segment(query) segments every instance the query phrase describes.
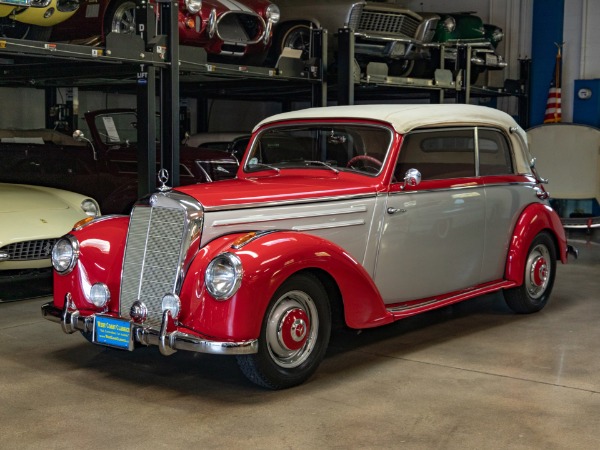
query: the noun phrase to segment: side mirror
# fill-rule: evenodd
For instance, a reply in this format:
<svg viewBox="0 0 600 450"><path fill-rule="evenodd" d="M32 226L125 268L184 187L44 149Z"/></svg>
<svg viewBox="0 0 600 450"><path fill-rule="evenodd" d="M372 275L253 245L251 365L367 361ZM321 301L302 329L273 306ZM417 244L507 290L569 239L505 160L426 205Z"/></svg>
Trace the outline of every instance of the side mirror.
<svg viewBox="0 0 600 450"><path fill-rule="evenodd" d="M93 144L84 134L81 130L75 130L72 135L72 136L76 141L81 142L86 142L91 146L93 154L93 158L96 162L97 160L97 153L95 148Z"/></svg>
<svg viewBox="0 0 600 450"><path fill-rule="evenodd" d="M417 169L411 168L406 173L404 179L404 183L402 186L403 191L407 186L413 187L419 185L421 181L422 176L421 174Z"/></svg>

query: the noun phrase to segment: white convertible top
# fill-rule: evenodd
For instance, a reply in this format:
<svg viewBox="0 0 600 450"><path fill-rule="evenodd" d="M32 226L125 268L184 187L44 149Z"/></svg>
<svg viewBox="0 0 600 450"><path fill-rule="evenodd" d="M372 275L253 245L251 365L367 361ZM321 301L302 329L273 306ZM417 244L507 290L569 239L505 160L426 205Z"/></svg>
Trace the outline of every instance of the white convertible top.
<svg viewBox="0 0 600 450"><path fill-rule="evenodd" d="M463 104L407 104L403 105L385 104L378 105L363 105L337 106L313 108L279 114L265 119L258 124L255 129L265 124L283 120L308 119L370 119L388 123L398 132L403 134L418 127L425 127L435 125L487 125L500 126L507 130L511 127L519 127L511 116L501 111L489 107Z"/></svg>

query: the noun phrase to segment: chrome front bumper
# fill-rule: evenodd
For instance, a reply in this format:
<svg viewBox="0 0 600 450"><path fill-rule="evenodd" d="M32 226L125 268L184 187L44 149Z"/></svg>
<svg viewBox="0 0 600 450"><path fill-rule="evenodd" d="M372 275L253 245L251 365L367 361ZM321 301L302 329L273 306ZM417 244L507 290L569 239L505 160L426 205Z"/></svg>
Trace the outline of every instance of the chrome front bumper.
<svg viewBox="0 0 600 450"><path fill-rule="evenodd" d="M258 340L252 340L237 342L221 342L202 339L195 336L177 331L167 332L167 324L170 318L168 309L163 315L162 325L160 330L149 328L141 324L132 323L132 333L134 341L145 346L157 345L162 355L168 356L180 350L202 353L225 355L239 355L256 353L258 349ZM95 315L81 316L78 310L69 308L70 301L66 299L64 309L55 308L52 302L44 304L41 309L43 317L49 320L60 324L65 333L70 334L80 331L91 336L93 332Z"/></svg>

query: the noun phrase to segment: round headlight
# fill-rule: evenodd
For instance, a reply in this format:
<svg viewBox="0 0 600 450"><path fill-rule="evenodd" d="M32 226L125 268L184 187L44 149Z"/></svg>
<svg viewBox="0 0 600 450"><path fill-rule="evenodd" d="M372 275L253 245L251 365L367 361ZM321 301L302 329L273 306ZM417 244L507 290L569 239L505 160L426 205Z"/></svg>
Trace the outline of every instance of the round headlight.
<svg viewBox="0 0 600 450"><path fill-rule="evenodd" d="M235 294L240 287L243 273L241 261L236 255L229 253L223 253L212 260L208 266L205 273L205 278L206 286L210 294L217 300L226 300Z"/></svg>
<svg viewBox="0 0 600 450"><path fill-rule="evenodd" d="M265 14L268 20L275 24L279 22L280 18L280 10L278 6L274 4L270 4L267 8Z"/></svg>
<svg viewBox="0 0 600 450"><path fill-rule="evenodd" d="M72 271L76 264L79 256L79 244L75 237L68 234L67 236L60 238L55 244L52 250L52 264L54 268L59 274L64 275Z"/></svg>
<svg viewBox="0 0 600 450"><path fill-rule="evenodd" d="M202 1L200 0L185 0L186 9L191 13L193 14L198 13L201 9L202 5Z"/></svg>
<svg viewBox="0 0 600 450"><path fill-rule="evenodd" d="M162 300L162 311L169 310L172 318L176 319L179 315L181 307L181 303L179 297L175 294L169 293L164 296Z"/></svg>
<svg viewBox="0 0 600 450"><path fill-rule="evenodd" d="M105 306L109 302L110 298L110 292L107 285L103 283L95 283L90 290L90 300L96 307L101 308Z"/></svg>
<svg viewBox="0 0 600 450"><path fill-rule="evenodd" d="M456 22L454 18L452 17L447 17L443 22L443 26L445 30L449 32L453 32L455 30L456 26Z"/></svg>
<svg viewBox="0 0 600 450"><path fill-rule="evenodd" d="M96 217L100 215L100 209L98 205L94 200L90 199L86 199L82 201L81 206L82 209L88 217Z"/></svg>
<svg viewBox="0 0 600 450"><path fill-rule="evenodd" d="M495 42L501 42L504 36L503 30L499 28L497 28L493 31L491 39Z"/></svg>

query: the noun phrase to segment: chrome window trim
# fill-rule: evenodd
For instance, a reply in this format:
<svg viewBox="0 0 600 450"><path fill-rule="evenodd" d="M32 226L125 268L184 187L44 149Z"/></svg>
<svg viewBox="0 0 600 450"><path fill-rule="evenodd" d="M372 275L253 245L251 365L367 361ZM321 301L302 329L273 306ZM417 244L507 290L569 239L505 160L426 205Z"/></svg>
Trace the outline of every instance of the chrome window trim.
<svg viewBox="0 0 600 450"><path fill-rule="evenodd" d="M456 190L472 189L493 187L510 186L516 186L520 185L534 187L536 183L532 182L508 182L506 183L496 183L490 184L484 183L472 185L463 185L444 188L436 188L420 190L415 190L392 192L388 195L392 196L394 195L409 194L411 195L416 194L421 194L435 192L451 191Z"/></svg>

